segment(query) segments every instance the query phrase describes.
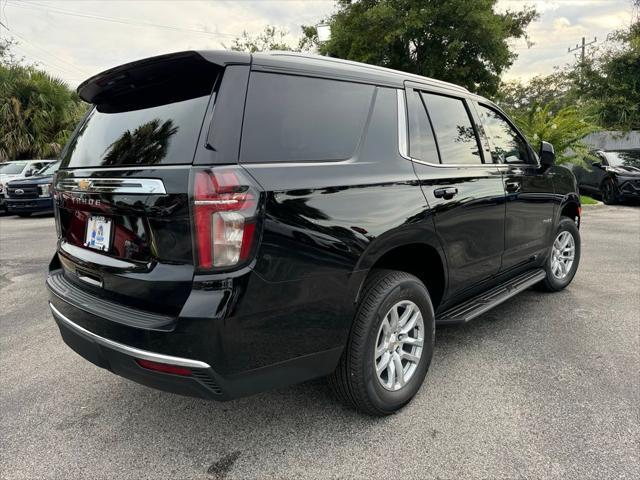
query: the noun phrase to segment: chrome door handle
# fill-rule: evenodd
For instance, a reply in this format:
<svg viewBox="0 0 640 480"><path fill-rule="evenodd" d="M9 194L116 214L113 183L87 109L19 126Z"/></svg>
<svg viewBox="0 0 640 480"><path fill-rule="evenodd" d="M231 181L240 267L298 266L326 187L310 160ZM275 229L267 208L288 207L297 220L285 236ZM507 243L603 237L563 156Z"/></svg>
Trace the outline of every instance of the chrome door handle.
<svg viewBox="0 0 640 480"><path fill-rule="evenodd" d="M524 175L524 170L520 168L514 168L508 173L515 175Z"/></svg>
<svg viewBox="0 0 640 480"><path fill-rule="evenodd" d="M516 181L507 181L505 184L507 192L512 193L516 193L520 191L521 187L521 183Z"/></svg>
<svg viewBox="0 0 640 480"><path fill-rule="evenodd" d="M458 189L455 187L448 187L444 188L439 188L434 190L434 196L438 198L450 199L454 197L458 192Z"/></svg>

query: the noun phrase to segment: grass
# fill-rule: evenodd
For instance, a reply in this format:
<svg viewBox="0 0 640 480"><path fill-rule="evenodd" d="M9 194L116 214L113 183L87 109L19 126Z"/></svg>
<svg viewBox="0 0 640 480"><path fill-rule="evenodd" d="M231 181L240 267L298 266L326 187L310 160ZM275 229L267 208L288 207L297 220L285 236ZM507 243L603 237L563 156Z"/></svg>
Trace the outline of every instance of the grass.
<svg viewBox="0 0 640 480"><path fill-rule="evenodd" d="M588 196L580 195L580 201L582 205L594 205L598 203L598 201Z"/></svg>

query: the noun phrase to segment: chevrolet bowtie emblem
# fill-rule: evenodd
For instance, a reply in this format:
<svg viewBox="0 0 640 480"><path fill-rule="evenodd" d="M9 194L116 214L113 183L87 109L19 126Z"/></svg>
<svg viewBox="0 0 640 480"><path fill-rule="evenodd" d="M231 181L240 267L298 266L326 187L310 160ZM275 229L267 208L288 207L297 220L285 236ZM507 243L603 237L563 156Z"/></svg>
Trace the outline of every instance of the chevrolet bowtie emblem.
<svg viewBox="0 0 640 480"><path fill-rule="evenodd" d="M78 184L78 189L83 190L88 190L91 186L91 181L87 179L82 179L78 181L77 186Z"/></svg>

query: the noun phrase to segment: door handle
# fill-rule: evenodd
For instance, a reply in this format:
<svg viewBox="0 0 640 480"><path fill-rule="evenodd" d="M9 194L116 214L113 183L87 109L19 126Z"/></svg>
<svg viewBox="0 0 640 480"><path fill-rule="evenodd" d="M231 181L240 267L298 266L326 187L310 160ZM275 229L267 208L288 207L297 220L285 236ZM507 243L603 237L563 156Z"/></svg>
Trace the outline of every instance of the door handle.
<svg viewBox="0 0 640 480"><path fill-rule="evenodd" d="M444 188L441 188L435 189L433 193L434 193L435 197L439 198L450 199L454 197L458 192L458 189L455 187L448 187Z"/></svg>
<svg viewBox="0 0 640 480"><path fill-rule="evenodd" d="M520 191L521 187L521 183L517 181L506 181L505 184L507 192L512 193L516 193Z"/></svg>
<svg viewBox="0 0 640 480"><path fill-rule="evenodd" d="M514 168L513 168L510 173L514 175L524 175L524 170L518 167Z"/></svg>

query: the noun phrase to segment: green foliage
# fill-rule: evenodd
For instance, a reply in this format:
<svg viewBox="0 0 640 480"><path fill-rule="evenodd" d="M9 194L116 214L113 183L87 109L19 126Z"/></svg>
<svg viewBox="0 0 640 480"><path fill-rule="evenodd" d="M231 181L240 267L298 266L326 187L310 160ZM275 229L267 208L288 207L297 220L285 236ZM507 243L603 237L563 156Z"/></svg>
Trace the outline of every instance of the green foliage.
<svg viewBox="0 0 640 480"><path fill-rule="evenodd" d="M640 129L640 21L636 21L628 30L620 30L614 33L611 38L617 44L613 47L604 50L593 60L577 67L573 73L573 79L580 96L589 99L595 109L600 124L608 128L624 130Z"/></svg>
<svg viewBox="0 0 640 480"><path fill-rule="evenodd" d="M250 53L262 52L274 50L295 50L286 41L287 31L269 25L259 34L253 37L244 30L241 37L235 38L229 49L236 51L242 51Z"/></svg>
<svg viewBox="0 0 640 480"><path fill-rule="evenodd" d="M556 108L561 108L569 104L569 97L570 83L565 72L558 71L550 75L534 77L525 84L519 81L510 81L502 83L498 92L493 98L496 103L506 111L513 113L518 112L525 112L534 105L539 105L554 104Z"/></svg>
<svg viewBox="0 0 640 480"><path fill-rule="evenodd" d="M27 67L15 64L0 65L0 160L12 159L53 158L58 155L87 108L75 93L62 81L34 67Z"/></svg>
<svg viewBox="0 0 640 480"><path fill-rule="evenodd" d="M538 150L542 140L553 143L557 157L557 163L561 164L566 162L584 164L591 158L590 147L582 143L582 139L588 134L598 130L597 126L577 108L572 106L564 107L554 112L551 103L543 107L534 105L523 113L517 113L512 117L518 126L528 138L533 147Z"/></svg>
<svg viewBox="0 0 640 480"><path fill-rule="evenodd" d="M513 114L523 115L535 104L543 105L550 104L556 109L572 106L603 128L610 130L640 130L640 22L636 21L630 28L619 30L609 36L609 42L598 50L593 57L586 57L584 62L579 62L547 76L537 76L525 84L518 82L507 82L502 84L495 100L501 107Z"/></svg>
<svg viewBox="0 0 640 480"><path fill-rule="evenodd" d="M598 201L588 196L581 195L580 197L580 201L582 205L594 205L598 204Z"/></svg>
<svg viewBox="0 0 640 480"><path fill-rule="evenodd" d="M498 88L500 76L513 62L517 55L509 48L508 40L526 37L526 27L538 16L534 9L527 7L520 11L495 12L496 0L449 0L445 2L429 2L414 0L338 0L338 11L326 21L331 27L331 40L318 46L321 54L373 64L440 79L463 85L472 91L487 95L495 94ZM302 27L308 43L314 43L315 28Z"/></svg>

